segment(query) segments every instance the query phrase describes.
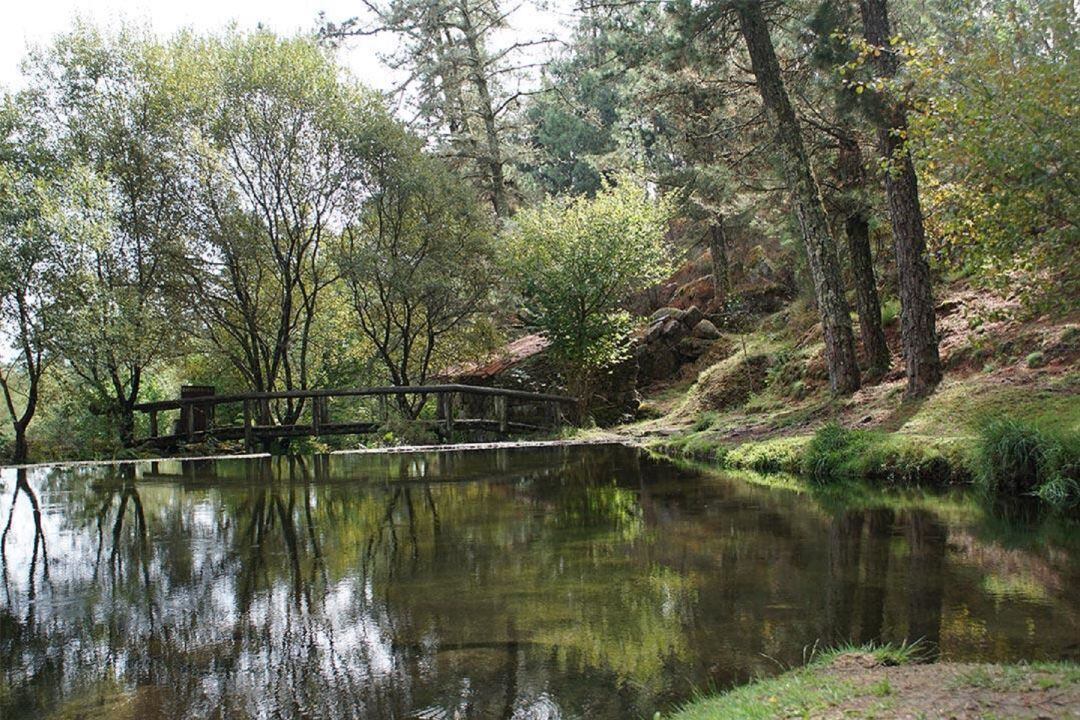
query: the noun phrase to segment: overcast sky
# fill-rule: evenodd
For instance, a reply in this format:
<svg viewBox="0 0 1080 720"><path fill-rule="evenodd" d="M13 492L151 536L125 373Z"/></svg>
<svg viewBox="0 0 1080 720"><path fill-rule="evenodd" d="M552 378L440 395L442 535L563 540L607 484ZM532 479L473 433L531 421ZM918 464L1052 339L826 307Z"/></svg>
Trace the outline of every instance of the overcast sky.
<svg viewBox="0 0 1080 720"><path fill-rule="evenodd" d="M0 87L21 88L18 66L29 45L46 43L53 36L68 29L77 17L107 26L125 21L148 25L158 34L168 35L184 26L204 30L217 29L234 20L240 28L252 28L260 23L283 35L315 28L319 11L334 21L358 15L360 4L357 0L4 0L4 8L0 13ZM389 37L353 39L342 51L342 60L362 82L385 90L391 81L378 62L377 53L388 49ZM526 5L511 21L521 33L550 32L558 25L558 18L551 14L539 13Z"/></svg>

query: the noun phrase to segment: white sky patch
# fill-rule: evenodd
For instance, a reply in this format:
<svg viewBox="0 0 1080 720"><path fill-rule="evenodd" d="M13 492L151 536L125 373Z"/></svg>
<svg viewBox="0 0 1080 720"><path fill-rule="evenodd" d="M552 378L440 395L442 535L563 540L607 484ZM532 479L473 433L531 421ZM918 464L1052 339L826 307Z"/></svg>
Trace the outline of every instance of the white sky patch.
<svg viewBox="0 0 1080 720"><path fill-rule="evenodd" d="M126 22L147 26L160 36L166 37L183 28L192 28L198 31L215 31L233 22L241 29L250 29L262 25L284 36L317 28L320 11L330 20L338 22L362 13L362 4L356 0L7 0L0 28L0 87L17 90L25 85L18 67L29 47L47 44L53 37L70 29L77 18L105 27L116 26ZM380 63L378 55L393 49L394 38L390 34L350 39L342 48L340 57L344 65L363 83L381 90L391 89L395 79ZM498 39L499 43L562 33L561 24L572 14L566 11L541 10L526 2L511 14L510 21L513 31ZM569 7L568 3L557 1L556 6Z"/></svg>

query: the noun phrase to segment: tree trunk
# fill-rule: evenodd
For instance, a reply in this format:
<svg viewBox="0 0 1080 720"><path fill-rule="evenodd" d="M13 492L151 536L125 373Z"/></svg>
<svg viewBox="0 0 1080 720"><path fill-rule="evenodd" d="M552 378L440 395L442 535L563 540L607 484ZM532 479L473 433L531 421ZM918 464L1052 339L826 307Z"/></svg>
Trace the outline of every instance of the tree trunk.
<svg viewBox="0 0 1080 720"><path fill-rule="evenodd" d="M890 356L881 322L881 312L869 238L868 207L857 195L866 185L861 153L857 142L852 137L842 136L840 142L838 173L844 191L845 231L856 293L856 306L860 322L860 335L867 361L869 377L879 378L889 370Z"/></svg>
<svg viewBox="0 0 1080 720"><path fill-rule="evenodd" d="M13 450L11 458L13 464L22 464L27 462L28 458L28 443L25 424L15 422L14 427L15 436Z"/></svg>
<svg viewBox="0 0 1080 720"><path fill-rule="evenodd" d="M925 237L915 169L904 139L907 130L906 109L902 103L883 98L881 112L876 119L880 152L889 165L884 179L894 238L900 296L902 347L908 381L907 397L920 397L929 394L941 380L942 370L939 357L931 282L926 255ZM890 45L891 32L886 0L860 0L865 39L872 45L883 49L873 60L881 77L893 77L897 72L898 60Z"/></svg>
<svg viewBox="0 0 1080 720"><path fill-rule="evenodd" d="M730 283L727 240L723 214L718 214L714 222L710 227L708 241L714 280L714 304L722 307L730 290Z"/></svg>
<svg viewBox="0 0 1080 720"><path fill-rule="evenodd" d="M823 328L830 385L835 394L848 394L859 388L859 375L848 305L845 297L835 246L828 227L823 203L804 148L798 122L783 85L779 66L759 0L741 0L735 6L760 94L773 123L783 162L783 168L789 190L792 194L808 257Z"/></svg>
<svg viewBox="0 0 1080 720"><path fill-rule="evenodd" d="M487 165L492 203L497 217L502 218L508 217L510 210L504 170L505 161L502 156L502 145L497 126L497 119L486 74L487 66L484 59L480 40L472 22L467 3L463 2L461 6L463 28L468 54L472 80L477 93L478 113L483 121L486 155L482 162Z"/></svg>

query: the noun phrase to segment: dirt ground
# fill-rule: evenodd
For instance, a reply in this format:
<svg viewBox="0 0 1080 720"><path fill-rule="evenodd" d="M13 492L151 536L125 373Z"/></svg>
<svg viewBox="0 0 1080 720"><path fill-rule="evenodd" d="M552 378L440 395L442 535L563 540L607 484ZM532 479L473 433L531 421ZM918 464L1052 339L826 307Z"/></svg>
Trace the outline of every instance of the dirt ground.
<svg viewBox="0 0 1080 720"><path fill-rule="evenodd" d="M820 673L835 676L857 687L852 697L818 717L824 720L853 717L891 719L945 718L951 720L988 720L992 718L1044 719L1080 718L1080 672L1052 666L1001 666L978 664L948 663L882 666L869 654L849 654L842 657Z"/></svg>

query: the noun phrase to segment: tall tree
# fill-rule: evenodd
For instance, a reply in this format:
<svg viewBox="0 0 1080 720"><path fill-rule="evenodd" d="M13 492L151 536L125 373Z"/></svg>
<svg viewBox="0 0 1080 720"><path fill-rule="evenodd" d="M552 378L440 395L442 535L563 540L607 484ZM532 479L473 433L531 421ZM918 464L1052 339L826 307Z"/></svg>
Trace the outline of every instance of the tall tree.
<svg viewBox="0 0 1080 720"><path fill-rule="evenodd" d="M880 152L886 164L885 185L894 239L901 307L902 352L906 366L908 397L922 397L932 392L942 378L935 322L935 310L916 172L906 141L908 127L906 106L901 99L882 94L873 117L877 125ZM886 0L859 0L865 39L870 48L869 57L881 78L888 80L895 77L899 68L898 41L892 34Z"/></svg>
<svg viewBox="0 0 1080 720"><path fill-rule="evenodd" d="M133 438L134 410L148 369L178 352L181 335L176 259L180 257L187 232L182 202L186 189L180 154L184 143L178 90L183 87L159 44L131 27L108 36L88 26L77 25L74 31L57 39L53 46L30 56L30 91L37 115L57 153L72 162L84 162L107 183L113 215L108 234L69 248L79 265L80 281L74 285L81 298L65 318L57 338L65 363L86 383L96 397L98 408L114 420L122 443L129 444Z"/></svg>
<svg viewBox="0 0 1080 720"><path fill-rule="evenodd" d="M867 362L867 372L870 377L879 378L889 370L890 356L882 325L881 310L870 242L870 208L864 197L867 182L862 154L858 141L840 127L837 136L838 148L837 173L840 184L844 229L854 284L861 339Z"/></svg>
<svg viewBox="0 0 1080 720"><path fill-rule="evenodd" d="M441 139L439 152L454 160L465 175L473 177L490 201L497 216L506 218L512 210L513 191L508 171L513 161L510 141L512 118L521 98L533 92L516 79L520 72L536 64L522 54L525 49L552 41L549 37L498 44L495 36L507 29L507 18L515 11L494 0L363 0L367 17L355 17L340 23L325 23L324 36L340 39L358 35L391 34L397 38L397 50L384 58L391 68L404 71L407 78L398 90L416 103L418 129Z"/></svg>
<svg viewBox="0 0 1080 720"><path fill-rule="evenodd" d="M805 150L798 121L784 86L765 15L760 0L738 0L734 5L740 28L748 50L756 83L766 109L774 125L784 173L795 207L808 257L823 329L830 385L834 393L845 394L858 390L860 381L848 304L845 297L835 245L831 236L821 196Z"/></svg>
<svg viewBox="0 0 1080 720"><path fill-rule="evenodd" d="M343 245L338 261L358 327L375 348L381 365L394 385L423 385L433 369L447 366L456 359L451 356L487 304L495 279L491 222L469 187L465 186L436 159L420 153L411 138L372 162L365 174L370 192L350 213L343 232ZM398 397L402 411L414 418L421 409L425 398Z"/></svg>
<svg viewBox="0 0 1080 720"><path fill-rule="evenodd" d="M198 110L199 137L192 158L196 180L194 209L200 240L190 258L190 291L197 300L192 309L203 325L205 339L231 363L254 391L308 389L313 378L312 339L325 291L339 278L328 254L328 245L334 243L347 199L364 191L355 183L374 131L391 122L374 95L341 81L338 66L307 36L284 39L262 30L247 35L231 34L186 48L200 59L192 61L212 91ZM287 423L298 417L304 405L289 400L278 413Z"/></svg>
<svg viewBox="0 0 1080 720"><path fill-rule="evenodd" d="M66 168L44 146L42 134L19 99L5 98L0 111L0 251L0 334L12 343L12 352L4 354L0 366L0 389L15 437L11 458L16 463L28 460L28 428L37 413L43 379L48 368L55 362L58 331L64 319L79 307L75 291L79 274L71 268L71 244L83 241L102 225L95 222L108 213L101 203L105 195L100 182L82 166Z"/></svg>

